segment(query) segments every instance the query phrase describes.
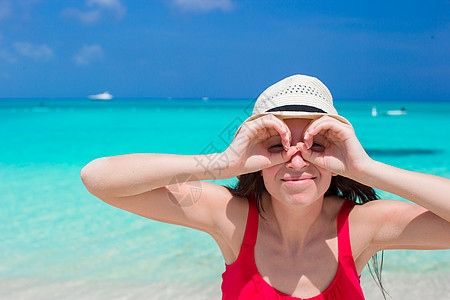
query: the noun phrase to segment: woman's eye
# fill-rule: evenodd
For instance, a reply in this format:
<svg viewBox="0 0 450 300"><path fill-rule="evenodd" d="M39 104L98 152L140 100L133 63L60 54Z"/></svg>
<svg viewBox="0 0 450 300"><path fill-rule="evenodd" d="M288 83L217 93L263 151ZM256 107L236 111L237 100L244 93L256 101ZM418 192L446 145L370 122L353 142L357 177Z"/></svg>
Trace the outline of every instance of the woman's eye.
<svg viewBox="0 0 450 300"><path fill-rule="evenodd" d="M273 153L282 152L284 149L282 145L283 144L277 144L270 146L268 150Z"/></svg>
<svg viewBox="0 0 450 300"><path fill-rule="evenodd" d="M323 152L325 150L325 146L321 145L323 144L317 143L313 143L312 147L311 148L312 151L317 152Z"/></svg>

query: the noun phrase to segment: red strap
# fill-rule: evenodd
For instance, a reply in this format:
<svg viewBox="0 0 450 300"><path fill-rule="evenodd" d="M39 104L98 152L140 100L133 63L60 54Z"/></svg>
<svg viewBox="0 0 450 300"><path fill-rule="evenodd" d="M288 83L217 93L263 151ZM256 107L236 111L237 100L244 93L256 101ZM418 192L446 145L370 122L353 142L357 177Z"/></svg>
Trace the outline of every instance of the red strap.
<svg viewBox="0 0 450 300"><path fill-rule="evenodd" d="M350 241L349 230L348 217L350 212L355 204L353 201L345 200L338 214L337 220L338 242L338 250L339 256L346 254L351 254L351 245Z"/></svg>
<svg viewBox="0 0 450 300"><path fill-rule="evenodd" d="M345 200L339 211L337 219L338 241L338 247L339 255L347 253L351 253L351 248L349 232L348 217L350 212L355 204L353 201ZM243 245L254 246L256 243L258 228L259 215L256 206L256 200L254 195L249 195L248 198L249 208L247 222L244 236Z"/></svg>
<svg viewBox="0 0 450 300"><path fill-rule="evenodd" d="M248 196L249 209L248 214L247 222L245 232L243 243L245 245L249 246L254 247L256 243L258 228L259 215L256 206L256 200L254 195L253 194Z"/></svg>

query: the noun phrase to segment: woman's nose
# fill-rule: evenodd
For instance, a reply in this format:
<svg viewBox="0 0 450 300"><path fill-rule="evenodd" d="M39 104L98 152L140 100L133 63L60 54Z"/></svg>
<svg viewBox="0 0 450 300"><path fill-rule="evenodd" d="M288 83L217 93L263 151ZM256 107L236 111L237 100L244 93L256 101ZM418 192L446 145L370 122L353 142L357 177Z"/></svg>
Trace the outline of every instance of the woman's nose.
<svg viewBox="0 0 450 300"><path fill-rule="evenodd" d="M309 166L310 163L308 161L304 160L302 156L300 151L298 151L298 152L294 154L288 162L286 162L286 167L293 170L297 171L301 170L306 167Z"/></svg>

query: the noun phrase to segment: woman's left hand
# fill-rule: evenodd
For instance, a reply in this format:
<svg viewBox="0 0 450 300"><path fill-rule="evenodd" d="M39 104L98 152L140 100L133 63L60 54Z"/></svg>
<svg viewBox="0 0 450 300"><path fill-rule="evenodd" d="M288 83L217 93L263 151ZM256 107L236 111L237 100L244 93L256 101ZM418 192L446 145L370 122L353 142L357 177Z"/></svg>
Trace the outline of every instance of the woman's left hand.
<svg viewBox="0 0 450 300"><path fill-rule="evenodd" d="M298 145L304 159L320 167L340 175L354 179L365 167L371 160L359 142L351 125L343 123L329 116L325 116L313 121L306 129L303 142ZM315 143L322 144L321 146L314 145Z"/></svg>

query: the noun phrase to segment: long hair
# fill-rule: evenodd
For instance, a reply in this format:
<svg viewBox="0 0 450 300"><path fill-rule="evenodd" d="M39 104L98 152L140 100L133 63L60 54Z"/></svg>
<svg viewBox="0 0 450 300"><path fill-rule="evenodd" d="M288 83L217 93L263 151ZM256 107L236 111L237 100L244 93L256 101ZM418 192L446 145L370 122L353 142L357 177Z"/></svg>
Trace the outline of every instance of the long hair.
<svg viewBox="0 0 450 300"><path fill-rule="evenodd" d="M351 179L338 175L332 177L330 185L324 196L337 196L347 200L349 200L359 205L378 199L379 199L374 189ZM262 199L262 193L266 190L263 179L261 175L261 171L251 173L238 176L238 182L235 187L227 187L234 196L247 197L252 194L256 197L256 206L259 214L261 215L264 210L261 199ZM381 260L378 259L378 253L375 254L367 265L370 273L380 289L385 300L387 293L382 283L382 272L384 255L384 251L381 251Z"/></svg>

